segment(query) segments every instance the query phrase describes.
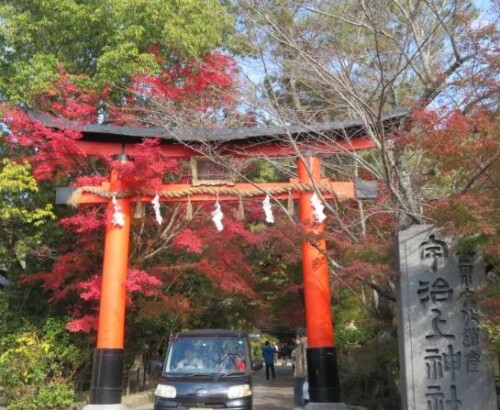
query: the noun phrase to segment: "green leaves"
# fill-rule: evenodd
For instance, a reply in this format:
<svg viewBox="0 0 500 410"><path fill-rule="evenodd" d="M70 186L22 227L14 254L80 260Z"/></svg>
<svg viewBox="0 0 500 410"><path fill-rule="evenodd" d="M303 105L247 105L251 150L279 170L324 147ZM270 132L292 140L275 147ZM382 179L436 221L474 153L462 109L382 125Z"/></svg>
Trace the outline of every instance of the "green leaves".
<svg viewBox="0 0 500 410"><path fill-rule="evenodd" d="M0 30L0 93L12 101L23 101L32 102L36 95L47 90L56 73L56 67L64 69L71 75L85 75L94 80L94 87L101 87L108 82L124 88L133 74L158 72L160 65L152 53L153 47L158 52L164 65L199 57L216 49L223 47L233 29L234 23L225 7L217 0L196 1L192 0L93 0L84 2L73 0L39 0L27 1L7 0L0 7L0 18L3 23Z"/></svg>
<svg viewBox="0 0 500 410"><path fill-rule="evenodd" d="M37 226L43 224L46 219L55 219L55 215L53 212L53 206L49 203L40 208L32 208L32 195L38 192L38 187L36 182L30 172L30 166L25 163L20 165L8 159L2 160L2 168L0 171L0 191L2 194L2 200L0 203L0 220L5 221L15 219Z"/></svg>
<svg viewBox="0 0 500 410"><path fill-rule="evenodd" d="M11 67L12 82L10 82L8 86L10 90L10 99L15 102L23 101L26 96L32 94L39 94L47 92L51 89L52 85L56 80L58 76L57 69L57 61L54 55L38 53L28 60L15 61Z"/></svg>
<svg viewBox="0 0 500 410"><path fill-rule="evenodd" d="M207 53L213 48L222 46L225 38L230 31L230 26L235 23L225 11L223 6L217 1L181 0L174 0L168 5L164 11L164 21L163 32L165 45L169 48L176 51L181 56L193 57Z"/></svg>
<svg viewBox="0 0 500 410"><path fill-rule="evenodd" d="M158 65L153 54L145 53L141 53L136 44L132 42L122 42L119 47L107 46L102 50L102 54L97 63L96 69L97 73L95 77L97 83L103 85L107 83L115 86L121 84L131 73L138 74L147 74L157 73L159 69Z"/></svg>
<svg viewBox="0 0 500 410"><path fill-rule="evenodd" d="M40 329L26 324L20 329L12 330L0 338L0 351L4 352L0 356L0 383L4 388L8 408L12 410L33 410L69 408L76 400L72 385L68 381L82 361L82 352L71 341L63 323L54 319L48 319Z"/></svg>

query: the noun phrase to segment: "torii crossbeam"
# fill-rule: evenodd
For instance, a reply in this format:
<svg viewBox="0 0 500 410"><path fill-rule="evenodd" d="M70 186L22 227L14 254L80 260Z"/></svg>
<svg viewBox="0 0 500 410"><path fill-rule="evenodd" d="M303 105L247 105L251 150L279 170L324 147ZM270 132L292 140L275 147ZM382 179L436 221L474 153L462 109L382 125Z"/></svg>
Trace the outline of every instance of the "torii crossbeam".
<svg viewBox="0 0 500 410"><path fill-rule="evenodd" d="M162 139L162 148L172 157L187 158L201 154L189 144L200 142L223 142L223 153L244 156L288 156L297 154L277 137L291 133L295 139L306 136L308 141L308 155L297 158L298 179L285 183L250 184L238 183L230 186L202 187L185 184L168 184L150 195L130 193L120 180L116 171L112 170L109 182L97 187L63 188L58 190L56 202L62 204L107 204L111 212L118 205L123 216L120 224L107 222L97 344L94 355L90 402L85 410L120 409L122 390L125 314L125 283L127 274L132 201L150 201L156 193L163 202L194 201L232 201L244 197L263 197L269 193L276 199L294 198L299 200L299 218L308 232L319 237L324 228L323 223L315 221L314 209L310 198L319 190L325 199L364 198L373 197L373 187L368 186L369 196L352 182L337 182L321 178L320 154L337 153L343 149L350 151L369 148L373 145L363 132L363 125L358 121L350 121L306 127L204 131L203 136L184 131L188 136L180 141L162 129L115 127L96 125L83 126L33 114L35 118L54 128L76 128L82 132L81 147L87 154L102 153L117 155L120 160L129 161L134 152L135 144L146 138L157 137ZM310 399L312 403L340 403L340 393L331 309L328 264L324 255L327 243L319 238L315 243L304 242L302 247L306 324L308 340L307 356ZM384 117L384 126L389 127L406 115L406 111L399 110ZM341 140L335 146L320 138L324 132Z"/></svg>

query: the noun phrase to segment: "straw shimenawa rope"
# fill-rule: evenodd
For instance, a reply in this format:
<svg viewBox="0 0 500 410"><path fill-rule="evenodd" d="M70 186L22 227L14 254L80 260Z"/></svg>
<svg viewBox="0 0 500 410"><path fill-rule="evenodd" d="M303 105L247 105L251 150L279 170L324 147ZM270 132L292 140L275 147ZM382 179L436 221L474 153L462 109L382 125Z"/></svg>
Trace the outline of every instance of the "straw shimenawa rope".
<svg viewBox="0 0 500 410"><path fill-rule="evenodd" d="M112 192L100 187L88 186L78 187L72 194L68 201L68 205L74 207L78 207L83 193L90 193L105 198L111 199L112 197L121 198L132 196L142 196L149 195L153 197L157 194L161 197L168 198L178 198L191 197L195 195L233 196L241 198L250 198L269 194L270 196L294 192L312 192L319 191L325 193L333 194L338 200L342 201L346 199L344 195L337 192L329 185L297 184L290 184L285 187L269 189L257 189L249 191L236 188L226 187L194 187L173 191L164 191L149 193L142 192L120 191Z"/></svg>

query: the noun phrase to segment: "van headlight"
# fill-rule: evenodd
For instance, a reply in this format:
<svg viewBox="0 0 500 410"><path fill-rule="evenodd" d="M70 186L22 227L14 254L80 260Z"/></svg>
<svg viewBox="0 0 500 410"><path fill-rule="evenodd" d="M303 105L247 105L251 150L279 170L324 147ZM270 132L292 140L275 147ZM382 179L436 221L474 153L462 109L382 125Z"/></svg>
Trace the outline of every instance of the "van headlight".
<svg viewBox="0 0 500 410"><path fill-rule="evenodd" d="M155 395L159 397L166 398L175 398L176 396L176 389L174 386L170 385L158 384L155 390Z"/></svg>
<svg viewBox="0 0 500 410"><path fill-rule="evenodd" d="M252 392L249 384L241 384L243 385L239 385L231 386L228 391L227 395L229 399L235 399L244 397L252 395Z"/></svg>

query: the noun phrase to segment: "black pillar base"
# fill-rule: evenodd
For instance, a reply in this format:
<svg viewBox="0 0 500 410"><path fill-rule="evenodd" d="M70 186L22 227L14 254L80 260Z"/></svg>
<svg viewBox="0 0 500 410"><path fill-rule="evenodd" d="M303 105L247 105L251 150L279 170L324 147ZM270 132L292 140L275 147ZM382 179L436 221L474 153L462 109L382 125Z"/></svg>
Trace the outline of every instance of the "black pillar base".
<svg viewBox="0 0 500 410"><path fill-rule="evenodd" d="M94 350L92 376L90 391L90 404L120 404L122 396L123 374L123 363L124 349L100 349L98 348Z"/></svg>
<svg viewBox="0 0 500 410"><path fill-rule="evenodd" d="M336 351L335 347L323 347L319 348L307 348L307 357L310 401L314 403L340 403L340 388L337 363Z"/></svg>

